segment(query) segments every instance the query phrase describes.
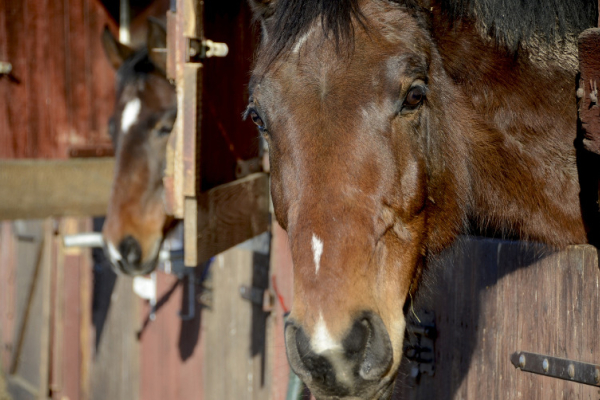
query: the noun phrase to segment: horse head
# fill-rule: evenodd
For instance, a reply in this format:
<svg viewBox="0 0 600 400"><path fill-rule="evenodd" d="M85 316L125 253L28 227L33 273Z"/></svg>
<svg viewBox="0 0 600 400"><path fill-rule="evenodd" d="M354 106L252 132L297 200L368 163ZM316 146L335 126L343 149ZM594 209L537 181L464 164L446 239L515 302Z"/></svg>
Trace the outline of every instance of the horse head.
<svg viewBox="0 0 600 400"><path fill-rule="evenodd" d="M105 242L105 251L115 270L131 275L150 273L156 266L159 250L165 233L171 224L170 218L166 215L163 202L164 190L162 181L166 155L166 145L177 114L175 89L166 78L166 55L163 50L166 46L166 31L159 22L150 19L147 46L136 51L118 42L107 28L103 33L102 42L108 59L116 70L116 100L113 114L109 121L109 132L116 150L115 176L103 231Z"/></svg>
<svg viewBox="0 0 600 400"><path fill-rule="evenodd" d="M462 227L463 218L459 210L463 195L455 190L462 178L461 156L466 152L460 143L442 135L432 139L432 132L443 132L462 100L445 74L421 10L387 2L347 2L356 5L349 13L348 37L344 39L341 25L316 16L304 31L298 30L290 43L282 45L278 37L284 23L295 24L274 1L252 1L252 6L262 22L263 40L250 85L251 96L247 113L270 145L272 197L277 220L288 232L294 266L294 303L285 334L288 357L293 369L318 398L387 398L391 394L401 358L405 328L405 300L416 290L426 252L447 245ZM439 111L443 108L448 118L445 123Z"/></svg>

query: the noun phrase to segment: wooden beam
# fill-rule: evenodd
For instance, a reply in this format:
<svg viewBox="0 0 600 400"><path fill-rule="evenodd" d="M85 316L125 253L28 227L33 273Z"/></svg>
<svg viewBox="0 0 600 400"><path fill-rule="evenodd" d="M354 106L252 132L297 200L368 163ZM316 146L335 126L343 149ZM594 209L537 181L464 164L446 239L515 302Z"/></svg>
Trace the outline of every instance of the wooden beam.
<svg viewBox="0 0 600 400"><path fill-rule="evenodd" d="M255 173L245 178L226 184L217 187L201 194L196 198L186 199L185 242L185 266L195 266L236 245L268 230L270 222L269 205L269 176L264 173ZM194 225L189 219L196 222Z"/></svg>
<svg viewBox="0 0 600 400"><path fill-rule="evenodd" d="M0 220L11 219L35 219L53 216L81 216L104 215L106 210L113 180L114 159L110 158L101 159L39 160L0 160Z"/></svg>

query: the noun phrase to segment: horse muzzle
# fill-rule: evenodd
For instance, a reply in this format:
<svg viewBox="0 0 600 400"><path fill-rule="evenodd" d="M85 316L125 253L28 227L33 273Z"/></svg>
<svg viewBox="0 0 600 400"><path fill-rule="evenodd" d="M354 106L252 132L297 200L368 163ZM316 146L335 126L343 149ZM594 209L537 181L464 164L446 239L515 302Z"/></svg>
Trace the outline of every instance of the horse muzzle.
<svg viewBox="0 0 600 400"><path fill-rule="evenodd" d="M393 361L393 350L389 335L381 318L375 313L369 311L361 313L354 321L342 339L338 341L332 339L324 326L318 323L309 337L303 327L292 319L286 324L285 337L288 358L291 368L307 385L313 394L319 399L389 399L393 390L393 378L388 377Z"/></svg>

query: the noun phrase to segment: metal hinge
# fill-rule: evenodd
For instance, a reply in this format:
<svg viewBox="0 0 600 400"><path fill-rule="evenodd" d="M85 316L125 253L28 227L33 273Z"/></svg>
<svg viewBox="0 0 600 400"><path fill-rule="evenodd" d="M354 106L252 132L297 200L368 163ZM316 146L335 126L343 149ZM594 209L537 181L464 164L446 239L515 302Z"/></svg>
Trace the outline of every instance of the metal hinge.
<svg viewBox="0 0 600 400"><path fill-rule="evenodd" d="M600 386L600 365L586 363L544 355L526 352L515 352L510 358L512 364L517 368L523 371L552 377L593 386Z"/></svg>
<svg viewBox="0 0 600 400"><path fill-rule="evenodd" d="M426 374L433 377L435 370L435 341L437 337L437 331L435 323L435 312L423 311L419 313L418 319L414 318L410 319L407 323L406 333L404 347L404 356L412 362L410 374L414 379L418 379L421 374Z"/></svg>

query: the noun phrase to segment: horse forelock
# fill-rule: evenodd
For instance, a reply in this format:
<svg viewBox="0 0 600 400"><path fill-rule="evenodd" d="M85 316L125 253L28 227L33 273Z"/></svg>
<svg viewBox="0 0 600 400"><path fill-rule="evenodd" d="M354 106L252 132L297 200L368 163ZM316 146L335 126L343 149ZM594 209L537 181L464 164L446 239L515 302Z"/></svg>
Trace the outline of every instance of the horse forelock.
<svg viewBox="0 0 600 400"><path fill-rule="evenodd" d="M427 10L435 6L440 6L443 13L453 20L472 19L477 23L483 35L489 37L512 52L516 51L522 44L526 45L543 40L551 44L559 39L577 36L581 31L597 25L598 17L598 4L596 0L537 0L533 1L511 0L500 1L494 0L434 0L430 2L419 0L373 0L394 4L411 9ZM263 50L263 55L268 61L268 66L283 53L291 49L316 21L320 22L325 37L334 41L338 49L352 47L355 27L368 29L367 20L361 9L361 0L277 0L271 21L267 24L270 40Z"/></svg>

